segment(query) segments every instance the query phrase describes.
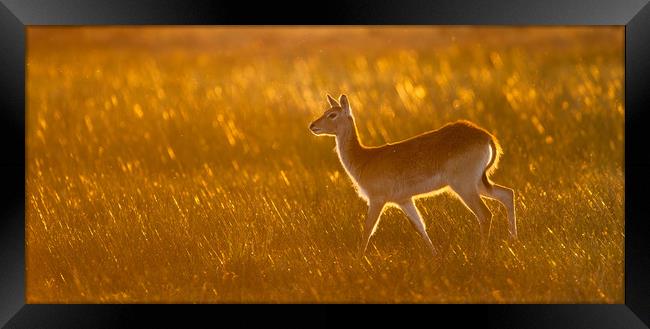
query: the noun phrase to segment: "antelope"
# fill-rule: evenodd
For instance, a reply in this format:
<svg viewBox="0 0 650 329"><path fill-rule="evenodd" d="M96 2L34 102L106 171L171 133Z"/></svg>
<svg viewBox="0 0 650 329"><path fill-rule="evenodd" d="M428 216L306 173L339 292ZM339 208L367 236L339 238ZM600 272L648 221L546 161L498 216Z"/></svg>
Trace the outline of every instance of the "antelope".
<svg viewBox="0 0 650 329"><path fill-rule="evenodd" d="M360 142L355 121L347 96L342 94L338 101L328 94L327 99L330 106L321 116L310 124L309 129L316 136L335 136L336 150L340 161L360 197L368 203L368 209L365 225L362 255L366 252L371 236L375 233L381 215L387 204L397 206L405 213L434 255L436 251L426 231L426 227L421 215L414 203L414 199L450 189L475 216L479 223L482 245L489 238L492 214L480 196L497 200L506 207L511 239L516 239L517 235L513 189L493 183L488 177L497 167L502 150L495 137L487 131L468 121L463 120L447 124L440 128L398 142L376 147L367 147Z"/></svg>

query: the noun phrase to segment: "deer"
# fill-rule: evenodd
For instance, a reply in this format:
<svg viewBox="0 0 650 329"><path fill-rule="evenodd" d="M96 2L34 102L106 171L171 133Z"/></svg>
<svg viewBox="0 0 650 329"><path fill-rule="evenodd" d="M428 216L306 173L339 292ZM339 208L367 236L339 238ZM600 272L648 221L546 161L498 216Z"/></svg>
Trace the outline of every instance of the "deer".
<svg viewBox="0 0 650 329"><path fill-rule="evenodd" d="M361 143L349 101L346 95L340 95L338 102L327 93L328 107L322 115L309 125L309 129L315 136L334 136L336 143L335 150L344 169L358 194L368 205L363 236L361 255L365 255L370 239L376 231L380 217L387 205L396 206L405 213L434 256L438 253L427 233L425 223L415 203L415 199L450 190L476 218L479 223L481 246L489 239L493 215L481 197L486 197L500 202L506 207L510 238L516 240L517 230L513 189L492 182L489 177L497 167L503 151L496 138L486 130L467 120L460 120L446 124L438 129L429 131L404 140L373 147L366 146Z"/></svg>

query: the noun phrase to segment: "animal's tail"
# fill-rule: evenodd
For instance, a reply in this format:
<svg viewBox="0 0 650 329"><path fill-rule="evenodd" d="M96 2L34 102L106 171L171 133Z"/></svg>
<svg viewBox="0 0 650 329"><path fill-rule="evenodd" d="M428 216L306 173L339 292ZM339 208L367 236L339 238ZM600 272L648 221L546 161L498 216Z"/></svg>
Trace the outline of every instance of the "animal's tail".
<svg viewBox="0 0 650 329"><path fill-rule="evenodd" d="M497 140L494 136L490 136L489 142L491 149L491 158L484 171L482 176L482 180L486 188L491 188L493 184L489 179L487 175L490 175L497 169L499 160L503 152L501 147Z"/></svg>

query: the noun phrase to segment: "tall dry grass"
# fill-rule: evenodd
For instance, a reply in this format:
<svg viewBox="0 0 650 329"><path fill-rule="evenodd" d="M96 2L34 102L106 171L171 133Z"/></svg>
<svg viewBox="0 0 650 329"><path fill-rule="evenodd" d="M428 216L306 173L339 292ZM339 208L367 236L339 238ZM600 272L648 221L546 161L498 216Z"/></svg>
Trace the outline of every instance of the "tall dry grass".
<svg viewBox="0 0 650 329"><path fill-rule="evenodd" d="M28 28L26 225L27 241L27 302L32 303L107 302L279 302L622 303L624 299L624 179L623 28L524 28L422 27L400 28ZM505 210L494 200L487 204L494 213L491 241L485 255L477 248L478 223L457 199L444 195L417 202L440 257L433 259L404 215L394 208L385 212L365 258L358 258L366 206L356 195L335 154L333 139L312 137L306 125L326 108L325 93L348 93L364 144L373 145L400 140L458 119L469 119L496 134L506 152L493 179L516 190L520 240L508 242Z"/></svg>

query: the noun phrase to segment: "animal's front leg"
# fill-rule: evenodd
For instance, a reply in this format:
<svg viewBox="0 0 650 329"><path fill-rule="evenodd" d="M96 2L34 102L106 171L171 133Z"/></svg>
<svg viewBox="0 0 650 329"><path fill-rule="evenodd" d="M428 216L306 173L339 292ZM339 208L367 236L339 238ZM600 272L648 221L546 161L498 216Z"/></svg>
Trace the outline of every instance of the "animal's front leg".
<svg viewBox="0 0 650 329"><path fill-rule="evenodd" d="M414 225L434 256L436 255L436 250L427 233L425 224L421 216L412 199L407 200L402 202L398 205L404 212L410 220Z"/></svg>
<svg viewBox="0 0 650 329"><path fill-rule="evenodd" d="M385 203L379 202L372 202L372 200L369 204L369 208L365 224L364 239L364 246L362 250L362 256L367 249L369 241L371 237L374 233L377 227L378 222Z"/></svg>

